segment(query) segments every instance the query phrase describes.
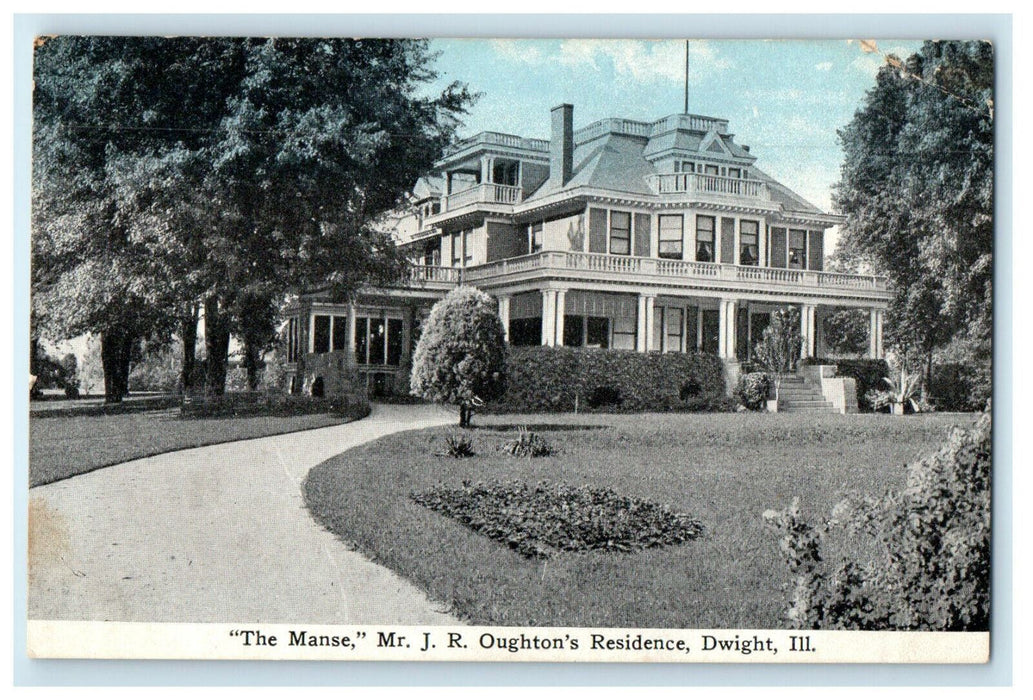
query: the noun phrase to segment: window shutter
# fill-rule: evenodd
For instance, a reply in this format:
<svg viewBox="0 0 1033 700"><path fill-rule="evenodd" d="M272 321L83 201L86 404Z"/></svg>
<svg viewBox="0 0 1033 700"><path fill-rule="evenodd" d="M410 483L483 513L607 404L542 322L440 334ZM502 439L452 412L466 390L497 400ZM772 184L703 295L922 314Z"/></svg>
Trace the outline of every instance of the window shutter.
<svg viewBox="0 0 1033 700"><path fill-rule="evenodd" d="M721 218L721 263L733 263L735 259L735 244L734 227L735 223L734 219L728 218Z"/></svg>
<svg viewBox="0 0 1033 700"><path fill-rule="evenodd" d="M780 268L787 268L787 251L786 229L782 228L772 227L770 231L770 255L771 267Z"/></svg>
<svg viewBox="0 0 1033 700"><path fill-rule="evenodd" d="M607 212L603 209L589 208L589 253L607 253Z"/></svg>
<svg viewBox="0 0 1033 700"><path fill-rule="evenodd" d="M651 249L651 217L647 214L636 213L634 216L634 255L641 257L649 257Z"/></svg>
<svg viewBox="0 0 1033 700"><path fill-rule="evenodd" d="M823 270L823 249L824 231L809 231L808 259L808 269L820 271Z"/></svg>

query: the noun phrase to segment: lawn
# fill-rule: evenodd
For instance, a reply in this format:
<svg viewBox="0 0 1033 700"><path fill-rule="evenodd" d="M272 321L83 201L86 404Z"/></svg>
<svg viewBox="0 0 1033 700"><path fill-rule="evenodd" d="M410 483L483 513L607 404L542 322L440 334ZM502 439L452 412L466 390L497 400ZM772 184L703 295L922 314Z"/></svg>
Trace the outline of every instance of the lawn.
<svg viewBox="0 0 1033 700"><path fill-rule="evenodd" d="M181 418L178 408L162 408L155 410L142 410L108 414L82 414L72 410L64 415L52 411L43 416L31 415L29 423L30 442L29 465L30 486L37 486L130 460L176 450L324 427L348 422L352 418L328 413L286 416L263 416L220 418Z"/></svg>
<svg viewBox="0 0 1033 700"><path fill-rule="evenodd" d="M691 628L726 627L784 628L782 617L786 569L777 547L777 535L766 527L761 514L769 508L783 508L799 496L804 514L816 522L848 491L874 493L903 485L904 464L937 448L951 425L974 423L968 415L919 415L900 418L886 415L653 414L641 415L478 416L479 428L469 431L476 456L460 460L442 456L447 427L397 434L349 451L311 470L303 487L308 506L319 522L366 554L410 580L474 624ZM602 551L556 552L547 558L528 557L412 500L411 494L461 486L464 482L538 481L609 489L625 497L646 499L699 521L704 529L701 538L626 554ZM553 456L529 459L498 453L497 446L516 435L516 426L528 423L558 450ZM847 547L862 548L868 543L853 541Z"/></svg>

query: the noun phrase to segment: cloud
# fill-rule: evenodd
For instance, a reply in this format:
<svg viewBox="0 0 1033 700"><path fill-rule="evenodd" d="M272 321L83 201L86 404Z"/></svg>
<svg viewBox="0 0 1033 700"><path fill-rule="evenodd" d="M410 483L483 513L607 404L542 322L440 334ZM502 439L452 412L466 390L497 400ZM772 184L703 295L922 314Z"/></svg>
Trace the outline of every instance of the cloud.
<svg viewBox="0 0 1033 700"><path fill-rule="evenodd" d="M643 82L679 80L684 78L685 59L684 44L680 41L590 40L589 40L574 39L561 41L558 60L565 65L573 67L586 67L599 70L603 61L611 62L616 76ZM692 41L690 45L690 69L693 73L725 70L731 63L720 56L712 46L704 41Z"/></svg>
<svg viewBox="0 0 1033 700"><path fill-rule="evenodd" d="M833 66L832 62L823 62L815 65L815 69L819 71L827 72L831 70Z"/></svg>
<svg viewBox="0 0 1033 700"><path fill-rule="evenodd" d="M545 58L545 53L540 43L535 41L531 41L508 39L495 39L491 41L491 45L497 55L504 59L520 63L534 64L541 63Z"/></svg>

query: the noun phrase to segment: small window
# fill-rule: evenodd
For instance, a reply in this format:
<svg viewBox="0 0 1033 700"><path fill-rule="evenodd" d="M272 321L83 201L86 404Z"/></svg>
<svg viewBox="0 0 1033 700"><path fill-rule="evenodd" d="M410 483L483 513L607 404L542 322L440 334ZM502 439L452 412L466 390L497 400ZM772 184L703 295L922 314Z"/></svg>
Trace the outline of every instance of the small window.
<svg viewBox="0 0 1033 700"><path fill-rule="evenodd" d="M687 173L696 173L696 164L691 161L683 161L681 165L682 172Z"/></svg>
<svg viewBox="0 0 1033 700"><path fill-rule="evenodd" d="M696 260L702 262L714 262L714 254L715 218L708 216L697 216L696 221Z"/></svg>
<svg viewBox="0 0 1033 700"><path fill-rule="evenodd" d="M659 220L659 245L658 254L660 258L674 259L681 260L683 256L683 215L660 215Z"/></svg>
<svg viewBox="0 0 1033 700"><path fill-rule="evenodd" d="M742 176L742 172L740 168L735 168L729 167L727 173L728 177L733 178L740 179Z"/></svg>
<svg viewBox="0 0 1033 700"><path fill-rule="evenodd" d="M806 265L806 232L802 230L789 230L789 268L794 269L804 269Z"/></svg>
<svg viewBox="0 0 1033 700"><path fill-rule="evenodd" d="M468 230L463 232L463 267L470 266L473 264L473 247L472 242L473 230Z"/></svg>
<svg viewBox="0 0 1033 700"><path fill-rule="evenodd" d="M332 351L341 351L346 349L347 335L347 317L341 316L334 316L332 319Z"/></svg>
<svg viewBox="0 0 1033 700"><path fill-rule="evenodd" d="M720 174L719 166L715 165L708 165L710 164L704 166L704 175L712 175L716 176Z"/></svg>
<svg viewBox="0 0 1033 700"><path fill-rule="evenodd" d="M759 259L758 236L759 238L759 221L742 220L740 223L740 264L745 265L754 266L758 265Z"/></svg>
<svg viewBox="0 0 1033 700"><path fill-rule="evenodd" d="M627 212L612 211L610 217L610 253L618 255L630 255L631 251L631 215Z"/></svg>
<svg viewBox="0 0 1033 700"><path fill-rule="evenodd" d="M683 317L684 313L683 309L667 307L665 310L665 323L666 343L664 347L664 352L681 352L683 348L682 342L684 321Z"/></svg>
<svg viewBox="0 0 1033 700"><path fill-rule="evenodd" d="M543 223L541 222L530 225L529 236L529 252L533 253L541 251L543 246L542 240L543 234Z"/></svg>

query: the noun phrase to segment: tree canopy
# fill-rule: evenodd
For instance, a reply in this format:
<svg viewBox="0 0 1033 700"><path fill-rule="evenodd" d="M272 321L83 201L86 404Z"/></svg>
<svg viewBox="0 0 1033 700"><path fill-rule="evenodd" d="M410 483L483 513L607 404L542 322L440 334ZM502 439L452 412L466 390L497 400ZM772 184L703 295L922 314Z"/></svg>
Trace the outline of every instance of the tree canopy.
<svg viewBox="0 0 1033 700"><path fill-rule="evenodd" d="M130 344L183 323L184 341L204 305L210 390L221 394L230 333L260 347L245 350L250 362L272 336L268 313L291 291L319 286L342 298L366 282L395 278L403 263L393 244L373 223L394 206L451 141L472 96L456 83L437 96L423 97L424 86L435 77L427 44L420 40L56 37L38 41L35 58L33 212L33 284L35 323L60 338L91 330L110 343Z"/></svg>
<svg viewBox="0 0 1033 700"><path fill-rule="evenodd" d="M961 337L969 344L975 362L989 363L992 328L993 159L993 51L990 43L978 41L927 41L920 51L905 60L890 55L851 123L838 132L845 155L834 203L847 217L840 240L839 257L888 276L894 296L887 319L888 342L909 362L924 360L928 374L933 351Z"/></svg>

